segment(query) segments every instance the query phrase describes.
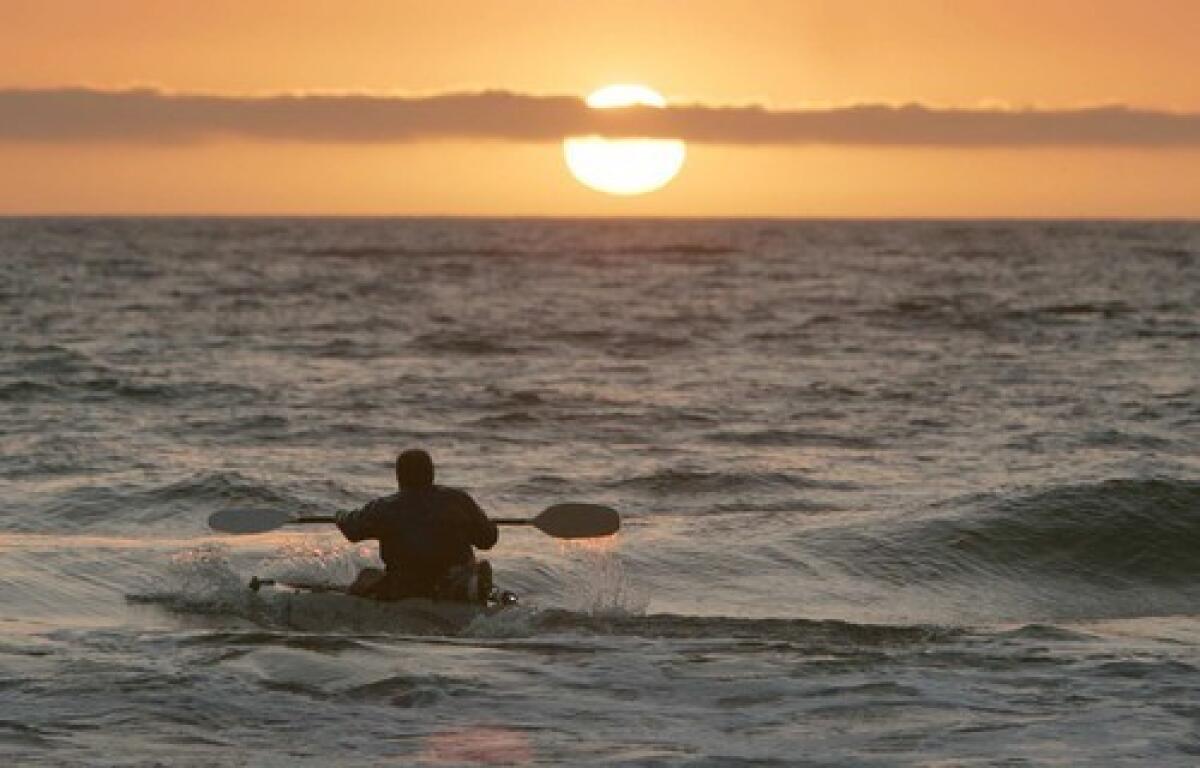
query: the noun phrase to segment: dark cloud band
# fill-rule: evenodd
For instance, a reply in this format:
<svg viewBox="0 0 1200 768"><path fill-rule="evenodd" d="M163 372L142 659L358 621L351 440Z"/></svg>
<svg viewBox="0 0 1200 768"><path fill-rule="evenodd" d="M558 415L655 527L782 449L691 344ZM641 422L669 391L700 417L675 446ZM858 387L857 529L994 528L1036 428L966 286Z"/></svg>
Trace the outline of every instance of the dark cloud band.
<svg viewBox="0 0 1200 768"><path fill-rule="evenodd" d="M85 89L0 90L0 141L180 143L231 137L255 140L340 143L389 143L440 140L482 140L520 142L549 142L577 134L682 138L692 142L738 145L836 144L841 145L978 147L1086 146L1169 147L1200 146L1200 114L1156 111L1117 106L1058 110L948 109L911 105L899 107L876 105L794 110L688 105L657 109L591 110L578 98L489 91L415 97L310 94L239 97L166 93L153 90L108 91Z"/></svg>

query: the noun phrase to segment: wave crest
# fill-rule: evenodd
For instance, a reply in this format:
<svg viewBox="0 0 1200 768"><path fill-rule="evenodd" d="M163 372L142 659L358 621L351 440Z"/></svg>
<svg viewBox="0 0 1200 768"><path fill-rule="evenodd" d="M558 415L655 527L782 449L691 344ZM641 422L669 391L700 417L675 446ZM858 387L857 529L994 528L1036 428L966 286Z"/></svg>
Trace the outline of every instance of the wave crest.
<svg viewBox="0 0 1200 768"><path fill-rule="evenodd" d="M1034 584L1056 578L1105 586L1200 584L1200 501L1200 483L1160 478L1144 479L1116 479L1090 484L1070 485L997 502L989 498L975 502L977 509L945 517L906 522L842 540L841 563L863 574L898 583L956 580L973 577L1000 578ZM836 550L841 548L838 541L828 542Z"/></svg>

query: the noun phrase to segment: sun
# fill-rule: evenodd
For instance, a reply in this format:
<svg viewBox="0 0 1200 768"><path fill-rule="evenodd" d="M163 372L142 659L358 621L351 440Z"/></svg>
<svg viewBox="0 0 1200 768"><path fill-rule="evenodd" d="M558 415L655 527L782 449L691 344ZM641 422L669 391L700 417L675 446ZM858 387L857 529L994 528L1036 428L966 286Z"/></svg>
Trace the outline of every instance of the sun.
<svg viewBox="0 0 1200 768"><path fill-rule="evenodd" d="M581 136L564 139L563 149L567 166L576 179L588 187L610 194L628 196L644 194L659 189L671 181L680 171L686 155L685 142L674 139L607 139L600 136ZM666 103L662 96L646 86L631 84L613 84L597 90L585 99L590 108L606 108L636 106L664 107Z"/></svg>

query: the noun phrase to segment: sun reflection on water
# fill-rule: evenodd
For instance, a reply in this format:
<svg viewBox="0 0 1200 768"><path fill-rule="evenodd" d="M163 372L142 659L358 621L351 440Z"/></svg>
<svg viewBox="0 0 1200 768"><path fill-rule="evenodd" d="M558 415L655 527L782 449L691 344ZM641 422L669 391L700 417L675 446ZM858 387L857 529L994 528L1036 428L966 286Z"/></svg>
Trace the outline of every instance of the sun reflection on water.
<svg viewBox="0 0 1200 768"><path fill-rule="evenodd" d="M523 732L499 726L471 726L437 732L426 738L421 752L417 758L420 763L441 764L526 765L532 763L534 750L529 738Z"/></svg>

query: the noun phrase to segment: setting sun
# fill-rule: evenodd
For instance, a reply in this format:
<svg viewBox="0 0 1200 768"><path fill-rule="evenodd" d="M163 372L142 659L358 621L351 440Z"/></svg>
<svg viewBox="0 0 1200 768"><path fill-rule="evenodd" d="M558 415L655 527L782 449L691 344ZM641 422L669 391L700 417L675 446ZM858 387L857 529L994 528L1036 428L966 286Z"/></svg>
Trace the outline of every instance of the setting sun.
<svg viewBox="0 0 1200 768"><path fill-rule="evenodd" d="M574 177L588 187L614 195L637 195L647 193L663 187L677 175L684 162L686 150L683 140L667 139L606 139L597 135L565 138L563 146L566 162ZM666 107L665 98L644 85L614 84L595 91L586 100L587 106L597 109L637 106Z"/></svg>

